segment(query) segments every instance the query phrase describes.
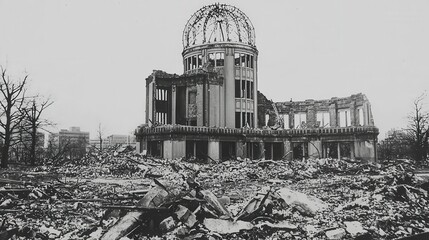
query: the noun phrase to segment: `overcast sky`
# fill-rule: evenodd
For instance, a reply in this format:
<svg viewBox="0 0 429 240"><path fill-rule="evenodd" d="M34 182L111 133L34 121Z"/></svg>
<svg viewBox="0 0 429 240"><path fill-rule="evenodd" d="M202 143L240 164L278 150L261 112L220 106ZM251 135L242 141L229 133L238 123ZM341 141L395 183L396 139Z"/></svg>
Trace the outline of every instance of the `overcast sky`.
<svg viewBox="0 0 429 240"><path fill-rule="evenodd" d="M11 76L18 79L28 74L31 80L29 90L52 98L55 102L46 113L46 117L57 123L57 129L79 126L94 138L99 122L103 125L106 134L128 134L144 121L145 79L155 69L182 74L182 32L187 21L194 12L213 1L190 0L182 1L102 0L98 1L78 0L26 1L0 0L0 65L6 68ZM375 122L381 132L379 139L384 138L384 133L391 128L401 128L406 126L406 116L411 110L413 100L429 88L429 1L360 0L352 1L288 1L221 1L239 7L251 20L256 30L256 45L259 51L258 69L259 89L270 99L277 101L316 99L328 99L335 96L342 97L361 92L367 95L371 103Z"/></svg>

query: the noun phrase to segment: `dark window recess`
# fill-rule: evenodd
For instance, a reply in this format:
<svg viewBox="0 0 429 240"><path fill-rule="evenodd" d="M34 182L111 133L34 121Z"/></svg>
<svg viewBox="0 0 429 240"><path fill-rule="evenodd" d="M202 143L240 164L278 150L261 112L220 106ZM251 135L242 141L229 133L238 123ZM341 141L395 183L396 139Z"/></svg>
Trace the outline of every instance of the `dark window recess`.
<svg viewBox="0 0 429 240"><path fill-rule="evenodd" d="M234 57L235 65L236 66L240 66L240 54L239 53L235 53Z"/></svg>
<svg viewBox="0 0 429 240"><path fill-rule="evenodd" d="M197 57L196 56L192 56L192 69L196 69L197 65Z"/></svg>
<svg viewBox="0 0 429 240"><path fill-rule="evenodd" d="M191 58L192 57L188 57L187 60L188 64L187 62L188 70L191 70L192 65Z"/></svg>
<svg viewBox="0 0 429 240"><path fill-rule="evenodd" d="M236 98L240 98L241 97L240 90L240 80L235 80L235 96Z"/></svg>
<svg viewBox="0 0 429 240"><path fill-rule="evenodd" d="M253 68L254 68L254 57L255 56L251 55L250 60L251 62L250 67Z"/></svg>
<svg viewBox="0 0 429 240"><path fill-rule="evenodd" d="M250 85L251 97L249 98L254 99L254 93L253 95L254 89L254 82L250 82Z"/></svg>
<svg viewBox="0 0 429 240"><path fill-rule="evenodd" d="M186 87L184 86L179 86L177 87L176 88L176 122L177 124L186 125Z"/></svg>
<svg viewBox="0 0 429 240"><path fill-rule="evenodd" d="M189 120L189 126L197 126L197 120Z"/></svg>
<svg viewBox="0 0 429 240"><path fill-rule="evenodd" d="M240 112L236 112L235 115L235 127L237 128L241 128L240 122L241 122L240 116L241 116Z"/></svg>
<svg viewBox="0 0 429 240"><path fill-rule="evenodd" d="M220 142L221 148L221 159L223 160L227 160L236 159L236 143L234 142Z"/></svg>
<svg viewBox="0 0 429 240"><path fill-rule="evenodd" d="M241 85L241 97L244 98L246 97L246 81L244 80L242 80Z"/></svg>
<svg viewBox="0 0 429 240"><path fill-rule="evenodd" d="M247 62L246 66L250 68L251 64L250 55L247 54L246 57L246 62Z"/></svg>
<svg viewBox="0 0 429 240"><path fill-rule="evenodd" d="M216 66L224 66L224 53L216 53Z"/></svg>
<svg viewBox="0 0 429 240"><path fill-rule="evenodd" d="M247 126L246 125L246 113L243 112L242 115L242 123L241 127Z"/></svg>
<svg viewBox="0 0 429 240"><path fill-rule="evenodd" d="M246 90L247 94L247 98L250 99L252 94L251 93L251 85L250 87L251 82L249 81L245 81L247 82L247 86Z"/></svg>

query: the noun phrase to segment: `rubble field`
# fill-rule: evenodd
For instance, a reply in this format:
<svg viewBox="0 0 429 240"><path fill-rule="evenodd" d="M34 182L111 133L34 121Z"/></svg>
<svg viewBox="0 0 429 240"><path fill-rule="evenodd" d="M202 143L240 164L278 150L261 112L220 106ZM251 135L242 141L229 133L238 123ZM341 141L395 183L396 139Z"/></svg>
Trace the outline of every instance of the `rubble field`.
<svg viewBox="0 0 429 240"><path fill-rule="evenodd" d="M410 162L402 161L384 165L359 163L348 160L316 159L288 161L256 160L240 159L216 163L198 163L182 159L172 160L156 159L125 151L121 152L91 153L78 161L49 164L39 167L15 167L0 171L0 212L1 218L0 239L144 239L365 239L429 239L428 177L414 175L415 170Z"/></svg>

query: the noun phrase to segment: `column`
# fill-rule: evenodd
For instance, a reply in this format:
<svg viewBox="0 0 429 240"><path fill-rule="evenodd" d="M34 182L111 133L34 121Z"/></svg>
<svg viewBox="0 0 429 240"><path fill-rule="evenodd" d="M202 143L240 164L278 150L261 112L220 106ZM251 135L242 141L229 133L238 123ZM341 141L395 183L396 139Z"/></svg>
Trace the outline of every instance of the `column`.
<svg viewBox="0 0 429 240"><path fill-rule="evenodd" d="M341 153L340 142L338 142L337 145L337 152L338 160L341 160Z"/></svg>
<svg viewBox="0 0 429 240"><path fill-rule="evenodd" d="M220 152L219 148L220 146L219 141L215 140L209 140L208 143L208 153L209 159L216 161L220 160Z"/></svg>
<svg viewBox="0 0 429 240"><path fill-rule="evenodd" d="M224 101L225 107L225 126L231 128L235 128L235 68L234 57L232 49L226 49L225 55L224 74L224 81L225 103Z"/></svg>
<svg viewBox="0 0 429 240"><path fill-rule="evenodd" d="M171 111L172 109L171 114L172 114L171 118L172 120L171 122L173 125L176 124L176 99L177 101L176 92L176 86L174 85L172 85L172 102Z"/></svg>

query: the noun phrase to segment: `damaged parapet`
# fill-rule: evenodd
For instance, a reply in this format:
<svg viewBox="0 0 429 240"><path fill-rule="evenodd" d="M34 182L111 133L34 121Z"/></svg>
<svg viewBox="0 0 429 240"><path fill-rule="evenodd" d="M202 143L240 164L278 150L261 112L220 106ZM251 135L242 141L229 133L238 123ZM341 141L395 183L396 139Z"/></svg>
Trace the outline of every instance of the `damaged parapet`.
<svg viewBox="0 0 429 240"><path fill-rule="evenodd" d="M332 158L350 158L371 161L376 160L376 146L378 130L374 125L369 102L363 94L352 95L348 98L336 98L320 101L309 100L297 102L274 103L258 92L258 51L255 45L255 35L253 26L247 16L235 7L223 4L215 4L204 7L195 13L187 23L183 34L184 48L182 53L184 70L183 75L171 74L158 70L154 71L146 80L146 123L136 130L137 144L139 151L155 156L172 159L184 157L211 160L239 158L292 159L331 157Z"/></svg>

